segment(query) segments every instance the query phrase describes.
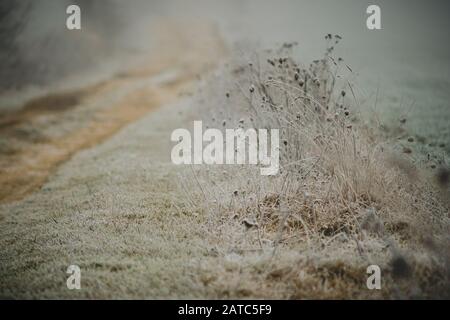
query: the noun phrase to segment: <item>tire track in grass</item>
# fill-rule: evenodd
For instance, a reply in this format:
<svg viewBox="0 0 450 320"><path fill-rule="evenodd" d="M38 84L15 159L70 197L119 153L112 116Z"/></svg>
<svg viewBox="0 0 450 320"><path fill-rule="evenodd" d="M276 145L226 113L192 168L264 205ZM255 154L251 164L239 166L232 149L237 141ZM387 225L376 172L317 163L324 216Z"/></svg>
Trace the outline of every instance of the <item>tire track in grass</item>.
<svg viewBox="0 0 450 320"><path fill-rule="evenodd" d="M226 53L226 47L217 30L210 24L198 21L181 22L166 20L154 23L149 34L157 37L155 49L147 63L139 68L118 74L113 78L90 87L80 89L69 92L56 93L35 99L27 103L20 111L3 116L0 121L0 204L19 200L43 185L52 171L80 150L91 147L103 141L128 124L137 120L150 111L160 106L177 100L180 94L191 89L197 76L212 70Z"/></svg>

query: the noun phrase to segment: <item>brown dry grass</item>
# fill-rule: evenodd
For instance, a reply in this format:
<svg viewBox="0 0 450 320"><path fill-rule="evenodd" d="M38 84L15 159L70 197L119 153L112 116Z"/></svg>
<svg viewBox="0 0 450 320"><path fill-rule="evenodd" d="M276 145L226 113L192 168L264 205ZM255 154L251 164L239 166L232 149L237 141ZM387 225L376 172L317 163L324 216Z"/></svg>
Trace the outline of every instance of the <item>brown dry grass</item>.
<svg viewBox="0 0 450 320"><path fill-rule="evenodd" d="M78 154L59 168L42 189L20 201L0 205L1 234L0 296L7 298L369 298L448 297L448 209L438 197L447 190L433 185L421 168L411 163L409 156L395 152L378 132L360 121L358 107L343 77L332 88L328 76L348 70L341 61L338 71L326 60L311 68L295 67L291 58L272 64L261 54L230 63L231 69L212 78L197 101L204 109L188 108L191 105L167 106L132 124L104 143ZM256 167L237 166L184 168L170 164L170 134L173 129L190 125L187 120L198 119L200 114L210 126L239 126L243 117L245 126L282 128L282 171L277 177L262 177ZM379 264L382 269L382 291L368 291L365 284L367 264ZM82 290L67 290L65 269L71 264L78 264L82 270ZM309 80L301 86L294 74L318 73L320 86ZM132 89L129 98L138 104L148 96ZM114 105L109 98L111 91L105 89L101 110ZM271 60L289 57L289 51L266 53ZM177 179L176 173L188 170L188 179ZM342 89L347 91L344 107L340 108ZM250 94L251 84L256 89Z"/></svg>
<svg viewBox="0 0 450 320"><path fill-rule="evenodd" d="M253 55L231 63L227 76L216 79L212 93L202 99L208 102L223 96L211 111L204 103L206 125L217 128L225 123L227 128L280 128L281 170L276 177L261 177L257 168L242 166L196 167L183 179L189 214L205 216L205 237L211 244L215 258L205 262L201 274L205 287L217 297L304 298L448 298L450 281L449 249L449 208L442 195L448 195L448 190L439 190L423 169L413 164L410 159L395 150L379 130L378 118L363 120L353 84L353 72L342 60L334 57L332 47L341 39L331 36L325 56L306 67L297 64L291 57L291 44L286 44L279 51ZM373 263L382 268L382 290L369 291L366 286L366 267Z"/></svg>

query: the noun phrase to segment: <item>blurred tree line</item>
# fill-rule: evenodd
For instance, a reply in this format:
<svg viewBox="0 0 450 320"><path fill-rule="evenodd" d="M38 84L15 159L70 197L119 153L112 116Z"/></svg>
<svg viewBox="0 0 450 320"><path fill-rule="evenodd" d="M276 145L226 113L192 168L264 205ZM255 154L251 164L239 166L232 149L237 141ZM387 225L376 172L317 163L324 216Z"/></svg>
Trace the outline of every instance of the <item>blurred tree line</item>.
<svg viewBox="0 0 450 320"><path fill-rule="evenodd" d="M28 85L44 85L53 81L57 81L68 75L88 69L115 50L123 21L117 6L118 0L65 0L61 1L43 0L38 1L26 0L0 0L0 93L13 89L19 89ZM82 31L70 31L66 29L65 22L67 17L66 9L69 4L78 4L81 8Z"/></svg>

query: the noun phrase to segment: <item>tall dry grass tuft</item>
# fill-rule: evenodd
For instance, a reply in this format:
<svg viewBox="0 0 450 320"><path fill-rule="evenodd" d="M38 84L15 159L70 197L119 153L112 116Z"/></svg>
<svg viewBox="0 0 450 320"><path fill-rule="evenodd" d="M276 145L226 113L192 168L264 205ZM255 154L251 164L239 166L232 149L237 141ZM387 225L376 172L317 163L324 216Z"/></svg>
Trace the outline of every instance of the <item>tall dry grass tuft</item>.
<svg viewBox="0 0 450 320"><path fill-rule="evenodd" d="M448 205L439 200L439 191L430 180L403 155L395 151L375 126L366 124L373 119L363 119L353 83L354 74L342 59L334 57L334 47L341 40L340 36L326 35L327 48L323 57L307 66L296 63L292 56L293 44L284 44L278 51L268 51L233 60L208 86L199 100L207 127L224 128L280 128L280 173L273 177L260 176L257 168L249 166L193 166L181 181L186 195L187 213L204 216L205 245L215 254L203 261L202 275L208 274L204 287L218 297L324 298L448 297L449 277L448 235L449 227ZM366 267L371 264L380 265L383 276L383 288L379 292L366 289Z"/></svg>

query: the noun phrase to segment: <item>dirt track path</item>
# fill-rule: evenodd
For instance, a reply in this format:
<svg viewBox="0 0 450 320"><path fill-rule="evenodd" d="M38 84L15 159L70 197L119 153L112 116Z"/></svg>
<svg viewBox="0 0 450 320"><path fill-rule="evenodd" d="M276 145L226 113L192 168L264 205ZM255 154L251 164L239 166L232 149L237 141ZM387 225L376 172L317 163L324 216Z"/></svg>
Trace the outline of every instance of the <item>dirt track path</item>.
<svg viewBox="0 0 450 320"><path fill-rule="evenodd" d="M188 29L170 24L162 25L161 38L171 43L162 44L160 53L149 65L149 69L131 72L79 93L83 98L65 111L51 111L53 102L65 103L69 96L48 97L27 108L11 123L2 125L3 137L13 138L18 129L31 128L46 137L41 141L25 141L11 154L2 153L1 198L5 203L0 206L0 298L143 298L194 297L202 294L193 276L198 258L205 254L199 223L183 214L182 204L177 205L177 169L170 163L170 134L173 129L184 125L188 116L189 98L179 95L194 86L196 75L208 72L224 54L225 47L214 30L201 23L191 24ZM82 272L82 290L68 290L66 286L66 268L72 264L80 265ZM48 129L48 124L54 124L54 129ZM10 201L26 197L19 201Z"/></svg>
<svg viewBox="0 0 450 320"><path fill-rule="evenodd" d="M197 76L211 70L225 52L225 47L216 30L211 26L204 23L189 23L189 28L182 24L171 21L158 23L153 29L153 35L157 37L155 49L145 65L93 86L72 91L53 94L35 99L26 104L19 112L8 114L0 118L0 203L18 200L42 186L53 169L79 151L102 142L127 124L136 120L154 108L177 100L182 93L190 90Z"/></svg>

